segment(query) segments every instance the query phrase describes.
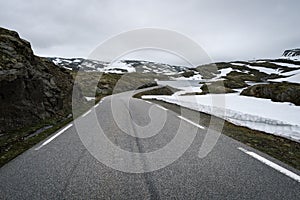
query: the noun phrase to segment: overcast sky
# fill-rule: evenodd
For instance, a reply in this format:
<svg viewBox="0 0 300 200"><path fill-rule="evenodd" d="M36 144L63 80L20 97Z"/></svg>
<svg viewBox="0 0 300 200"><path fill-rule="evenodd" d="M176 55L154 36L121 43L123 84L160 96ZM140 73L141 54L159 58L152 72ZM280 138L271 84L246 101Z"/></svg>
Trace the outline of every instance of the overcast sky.
<svg viewBox="0 0 300 200"><path fill-rule="evenodd" d="M189 37L200 45L214 61L245 60L256 58L268 58L279 57L285 49L300 47L300 0L176 0L91 0L12 0L6 1L2 0L0 4L0 26L16 30L24 38L31 42L34 51L37 55L46 56L73 57L86 57L103 41L121 32L139 28L150 27L163 28L177 31ZM166 57L166 62L170 62ZM151 59L155 59L153 55Z"/></svg>

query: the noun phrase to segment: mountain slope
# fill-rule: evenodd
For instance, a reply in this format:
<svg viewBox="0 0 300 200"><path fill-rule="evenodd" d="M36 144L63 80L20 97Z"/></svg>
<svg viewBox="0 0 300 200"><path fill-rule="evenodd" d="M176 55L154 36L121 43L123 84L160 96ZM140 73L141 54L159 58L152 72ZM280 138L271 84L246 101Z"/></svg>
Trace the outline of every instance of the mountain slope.
<svg viewBox="0 0 300 200"><path fill-rule="evenodd" d="M166 85L182 90L169 96L165 95L158 95L144 96L141 98L154 99L164 101L186 107L220 117L239 126L243 126L273 134L300 142L300 117L299 113L300 81L300 63L296 61L285 59L266 59L262 60L223 62L203 65L193 69L199 73L197 80L191 81L191 77L195 78L195 75L185 78L180 77L179 81L160 81L159 85ZM222 104L218 105L212 104L212 98L221 98L225 98L225 113L219 112L217 108L215 111L211 107L218 107L223 108ZM187 85L185 81L189 81Z"/></svg>
<svg viewBox="0 0 300 200"><path fill-rule="evenodd" d="M57 65L65 68L69 70L78 71L96 72L115 73L129 73L133 72L142 73L154 73L168 75L173 75L184 72L188 70L186 67L180 66L176 66L165 64L152 62L148 61L130 60L122 60L114 62L110 64L106 62L94 60L79 58L59 58L55 57L53 58L47 58L52 62Z"/></svg>

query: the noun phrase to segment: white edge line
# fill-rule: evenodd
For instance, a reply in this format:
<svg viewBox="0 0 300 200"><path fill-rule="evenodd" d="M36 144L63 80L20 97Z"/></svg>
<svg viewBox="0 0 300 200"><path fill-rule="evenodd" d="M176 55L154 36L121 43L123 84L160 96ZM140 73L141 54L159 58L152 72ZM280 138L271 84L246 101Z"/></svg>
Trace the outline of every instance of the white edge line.
<svg viewBox="0 0 300 200"><path fill-rule="evenodd" d="M95 108L99 106L104 100L104 98L103 98L95 105L94 106Z"/></svg>
<svg viewBox="0 0 300 200"><path fill-rule="evenodd" d="M154 104L151 102L143 100L146 102L150 104Z"/></svg>
<svg viewBox="0 0 300 200"><path fill-rule="evenodd" d="M74 125L72 124L70 124L68 125L53 136L47 140L45 142L35 149L36 150L38 150L49 143L57 137L68 129Z"/></svg>
<svg viewBox="0 0 300 200"><path fill-rule="evenodd" d="M169 110L159 105L156 106L166 111Z"/></svg>
<svg viewBox="0 0 300 200"><path fill-rule="evenodd" d="M184 120L189 123L195 126L196 126L201 129L206 129L204 127L190 120L185 118L186 117L180 116L178 116L179 118Z"/></svg>
<svg viewBox="0 0 300 200"><path fill-rule="evenodd" d="M81 116L84 117L90 113L92 111L90 110L88 111Z"/></svg>
<svg viewBox="0 0 300 200"><path fill-rule="evenodd" d="M299 182L300 182L300 176L282 167L275 163L270 161L263 157L253 152L247 150L241 147L238 147L239 150L258 160L263 163L284 174L289 177Z"/></svg>

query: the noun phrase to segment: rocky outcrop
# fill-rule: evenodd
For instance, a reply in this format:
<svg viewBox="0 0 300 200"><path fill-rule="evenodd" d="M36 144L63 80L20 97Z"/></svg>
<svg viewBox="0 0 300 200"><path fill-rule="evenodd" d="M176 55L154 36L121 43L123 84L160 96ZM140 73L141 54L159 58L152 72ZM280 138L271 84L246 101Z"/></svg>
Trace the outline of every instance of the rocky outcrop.
<svg viewBox="0 0 300 200"><path fill-rule="evenodd" d="M300 49L298 48L296 49L285 50L282 56L285 57L289 57L300 56Z"/></svg>
<svg viewBox="0 0 300 200"><path fill-rule="evenodd" d="M299 106L300 104L300 84L290 83L285 82L281 83L260 84L248 87L241 92L241 95L258 97L259 98L266 98L276 102L289 102L294 103L294 104Z"/></svg>
<svg viewBox="0 0 300 200"><path fill-rule="evenodd" d="M64 69L56 66L48 60L34 55L30 43L20 38L17 32L1 28L0 29L0 114L0 133L2 134L9 131L29 126L49 118L60 119L71 113L73 82L72 76ZM78 101L81 101L82 96L78 95Z"/></svg>

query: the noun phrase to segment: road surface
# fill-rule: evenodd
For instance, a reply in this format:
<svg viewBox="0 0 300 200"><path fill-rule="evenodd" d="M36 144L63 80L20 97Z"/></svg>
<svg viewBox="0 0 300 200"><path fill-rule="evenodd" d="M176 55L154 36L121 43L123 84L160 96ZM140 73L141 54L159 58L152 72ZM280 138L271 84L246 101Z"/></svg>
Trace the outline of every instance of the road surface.
<svg viewBox="0 0 300 200"><path fill-rule="evenodd" d="M128 152L143 153L151 152L160 149L170 142L176 135L179 124L183 123L184 131L188 134L196 129L196 134L192 143L185 153L171 164L155 171L144 173L129 173L113 169L96 159L83 144L80 138L85 137L84 133L79 134L74 121L64 128L11 161L0 169L0 199L252 199L300 199L300 184L297 179L300 172L266 155L240 143L222 134L212 151L204 158L198 158L199 149L204 139L206 132L206 127L203 129L188 121L182 120L176 113L145 101L137 99L131 99L128 108L125 101L128 97L128 92L113 97L118 103L115 110L111 108L112 97L106 98L77 120L87 125L81 129L86 132L86 136L94 146L97 140L89 133L94 131L93 117L96 116L100 126L107 137L115 146ZM149 110L152 106L152 116L167 117L162 129L155 135L151 136L151 130L140 133L135 129L130 129L133 122L143 128L150 123ZM109 155L110 162L115 163L114 167L126 167L126 161L116 152L108 152L107 148L99 147L99 151ZM141 169L149 170L154 161L143 156L133 158L131 163L142 164ZM135 137L125 133L116 122L114 118L124 119L122 127L128 125L130 131L140 137ZM290 176L273 167L272 164L277 164L287 170ZM271 166L258 159L262 157L272 162ZM160 159L164 161L168 158L162 154ZM129 119L124 109L130 113Z"/></svg>

